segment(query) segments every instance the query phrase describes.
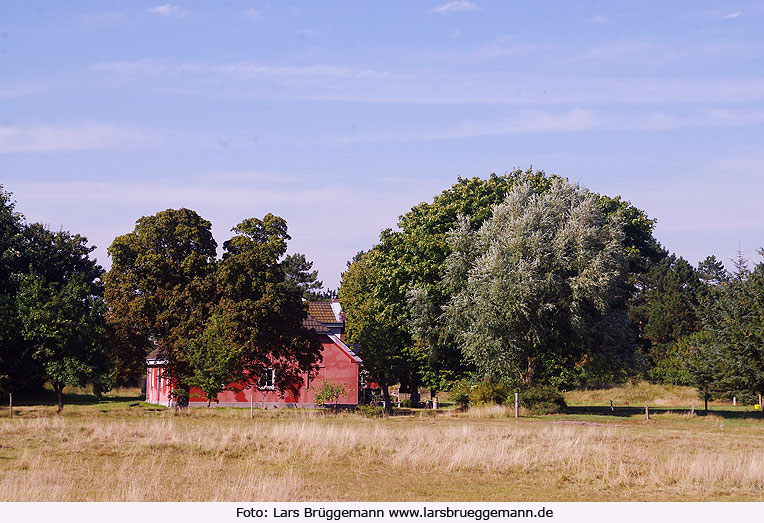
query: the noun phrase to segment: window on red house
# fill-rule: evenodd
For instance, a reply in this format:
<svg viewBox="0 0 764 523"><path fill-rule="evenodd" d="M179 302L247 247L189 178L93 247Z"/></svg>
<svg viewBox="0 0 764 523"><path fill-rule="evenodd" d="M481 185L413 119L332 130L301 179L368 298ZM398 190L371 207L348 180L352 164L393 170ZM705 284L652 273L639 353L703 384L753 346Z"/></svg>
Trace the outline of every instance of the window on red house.
<svg viewBox="0 0 764 523"><path fill-rule="evenodd" d="M258 379L258 388L263 389L275 389L275 372L273 368L266 368L260 375Z"/></svg>

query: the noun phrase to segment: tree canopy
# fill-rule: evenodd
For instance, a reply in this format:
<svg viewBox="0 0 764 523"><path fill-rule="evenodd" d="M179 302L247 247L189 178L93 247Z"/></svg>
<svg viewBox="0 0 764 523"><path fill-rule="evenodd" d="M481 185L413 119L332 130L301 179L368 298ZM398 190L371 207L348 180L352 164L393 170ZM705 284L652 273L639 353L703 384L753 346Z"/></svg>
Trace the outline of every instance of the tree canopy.
<svg viewBox="0 0 764 523"><path fill-rule="evenodd" d="M186 404L191 384L197 386L211 399L226 388L252 385L265 369L275 369L276 385L282 391L298 389L301 372L312 371L320 357L320 347L313 332L301 327L306 311L301 289L288 279L282 258L289 238L286 221L269 213L262 219L248 218L232 229L234 236L225 242L223 258L216 260L216 243L211 234L211 224L189 209L170 209L138 220L134 231L115 239L109 249L113 264L105 279L109 322L127 361L143 361L148 352L155 349L166 362L165 372L171 377L179 405Z"/></svg>
<svg viewBox="0 0 764 523"><path fill-rule="evenodd" d="M474 365L465 359L454 330L445 328L443 312L456 290L446 276L448 256L452 253L453 246L449 241L449 233L456 225L458 215L466 216L470 230L476 230L493 215L494 207L502 202L522 178L540 193L546 192L559 177L539 172L517 170L500 176L492 175L487 179L473 178L459 178L457 183L434 198L432 202L417 205L398 219L399 230L383 230L379 242L369 251L372 255L365 263L374 265L374 277L365 298L376 302L375 308L385 311L391 329L395 329L398 334L387 338L395 341L402 360L401 373L409 372L406 383L420 383L437 390L447 389L452 382L475 370ZM646 270L666 254L651 234L655 223L641 211L619 197L612 198L591 193L605 220L619 219L623 233L622 242L627 266L634 271ZM353 304L364 300L347 300L348 291L340 288L340 297L347 314L348 332L354 330ZM627 283L619 305L624 308L634 288ZM358 258L349 266L351 271Z"/></svg>
<svg viewBox="0 0 764 523"><path fill-rule="evenodd" d="M628 359L632 348L623 334L628 328L624 310L616 306L625 293L626 261L622 242L623 234L619 219L605 220L596 197L584 189L560 179L551 180L548 190L540 191L529 178L522 179L478 230L472 231L465 217L451 235L453 250L447 262L448 283L457 290L446 309L447 327L456 332L466 356L487 380L503 379L530 385L540 380L548 382L560 379L561 369L570 369L589 358Z"/></svg>
<svg viewBox="0 0 764 523"><path fill-rule="evenodd" d="M83 385L91 382L97 395L110 386L109 362L106 351L103 317L103 289L101 281L102 269L89 257L93 249L84 237L64 231L53 232L39 223L28 224L16 210L11 195L0 188L0 388L11 392L39 391L45 381L49 381L57 395L59 411L63 409L63 388L68 385Z"/></svg>

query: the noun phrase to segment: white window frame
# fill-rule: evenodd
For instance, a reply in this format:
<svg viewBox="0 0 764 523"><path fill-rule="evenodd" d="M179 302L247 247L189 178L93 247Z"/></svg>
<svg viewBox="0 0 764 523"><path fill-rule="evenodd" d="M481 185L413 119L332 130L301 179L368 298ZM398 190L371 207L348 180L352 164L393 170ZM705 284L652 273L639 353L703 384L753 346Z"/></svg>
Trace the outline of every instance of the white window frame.
<svg viewBox="0 0 764 523"><path fill-rule="evenodd" d="M275 372L274 368L270 367L269 368L265 368L263 374L262 372L258 378L258 390L275 390Z"/></svg>

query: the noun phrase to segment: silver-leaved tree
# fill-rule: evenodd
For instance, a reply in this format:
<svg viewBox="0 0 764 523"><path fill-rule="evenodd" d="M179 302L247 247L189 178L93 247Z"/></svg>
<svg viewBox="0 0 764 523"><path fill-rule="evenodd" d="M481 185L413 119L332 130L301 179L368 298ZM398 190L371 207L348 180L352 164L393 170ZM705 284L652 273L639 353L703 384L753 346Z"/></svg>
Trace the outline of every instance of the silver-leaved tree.
<svg viewBox="0 0 764 523"><path fill-rule="evenodd" d="M605 364L624 363L632 357L631 331L623 304L627 267L620 220L617 214L605 219L595 194L563 179L553 179L548 190L542 192L528 179L517 184L479 229L471 231L467 217L461 217L456 228L450 234L451 253L447 261L446 282L454 293L444 313L445 326L459 338L466 358L473 363L486 380L504 379L525 387L541 383L558 384L578 365L596 359Z"/></svg>

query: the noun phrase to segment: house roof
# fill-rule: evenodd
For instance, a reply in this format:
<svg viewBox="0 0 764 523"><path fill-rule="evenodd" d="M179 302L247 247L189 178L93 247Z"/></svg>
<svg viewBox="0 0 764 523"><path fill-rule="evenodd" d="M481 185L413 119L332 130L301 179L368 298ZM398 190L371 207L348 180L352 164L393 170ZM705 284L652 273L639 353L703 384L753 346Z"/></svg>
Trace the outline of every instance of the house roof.
<svg viewBox="0 0 764 523"><path fill-rule="evenodd" d="M308 309L309 315L313 316L317 321L325 324L328 323L344 323L341 308L339 302L311 301L308 304Z"/></svg>
<svg viewBox="0 0 764 523"><path fill-rule="evenodd" d="M307 317L303 322L302 326L316 331L316 333L323 334L332 332L322 323L318 321L309 313Z"/></svg>
<svg viewBox="0 0 764 523"><path fill-rule="evenodd" d="M156 348L146 356L146 360L148 365L157 364L163 364L167 362L164 360L159 360L159 350L160 349Z"/></svg>

